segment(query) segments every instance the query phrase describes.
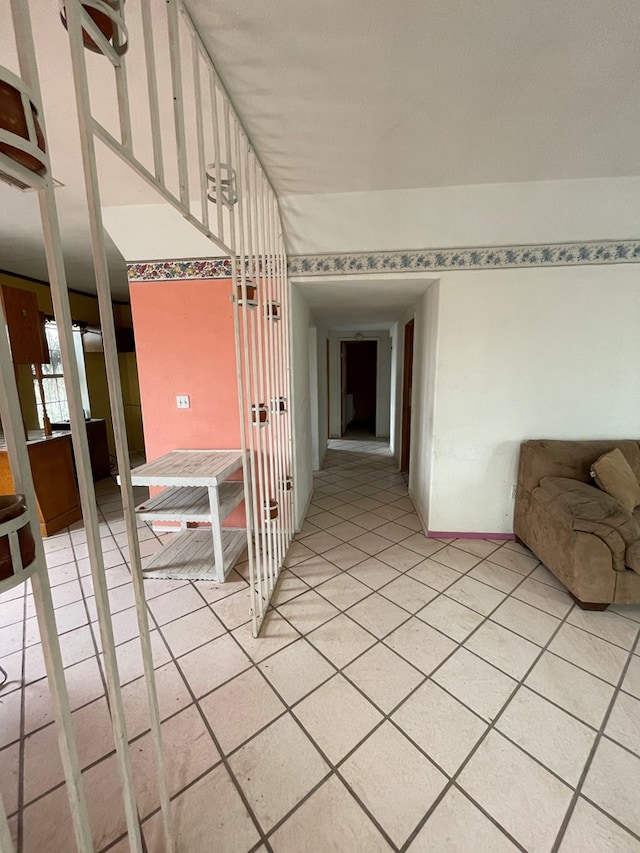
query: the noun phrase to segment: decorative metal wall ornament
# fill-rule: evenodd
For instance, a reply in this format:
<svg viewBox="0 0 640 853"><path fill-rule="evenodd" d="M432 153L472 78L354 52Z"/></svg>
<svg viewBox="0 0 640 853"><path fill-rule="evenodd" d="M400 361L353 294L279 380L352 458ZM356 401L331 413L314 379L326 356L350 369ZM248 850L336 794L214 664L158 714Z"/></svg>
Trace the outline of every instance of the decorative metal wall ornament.
<svg viewBox="0 0 640 853"><path fill-rule="evenodd" d="M22 571L29 568L35 558L36 549L24 496L14 494L10 495L0 495L0 582L15 575L19 576Z"/></svg>
<svg viewBox="0 0 640 853"><path fill-rule="evenodd" d="M279 302L273 301L267 302L265 307L266 313L267 318L278 322L281 318L280 313L281 306Z"/></svg>
<svg viewBox="0 0 640 853"><path fill-rule="evenodd" d="M240 306L245 305L249 308L254 308L258 306L258 292L256 284L253 282L245 282L244 285L242 283L238 283L236 287L236 297ZM243 286L246 293L246 302L245 300L243 292Z"/></svg>
<svg viewBox="0 0 640 853"><path fill-rule="evenodd" d="M5 68L0 66L0 151L17 163L30 171L41 175L45 173L47 168L45 139L38 118L38 113L33 97L24 81Z"/></svg>
<svg viewBox="0 0 640 853"><path fill-rule="evenodd" d="M271 400L270 409L272 413L282 414L286 413L287 409L286 399L283 397L279 397Z"/></svg>
<svg viewBox="0 0 640 853"><path fill-rule="evenodd" d="M233 167L228 164L222 163L211 163L206 166L207 188L207 196L210 201L214 203L223 203L226 207L231 208L236 204L238 199L237 192L237 188L236 173Z"/></svg>
<svg viewBox="0 0 640 853"><path fill-rule="evenodd" d="M270 521L274 520L278 518L279 512L278 502L274 499L270 499L263 504L263 508L265 521Z"/></svg>
<svg viewBox="0 0 640 853"><path fill-rule="evenodd" d="M128 32L120 11L120 0L81 0L81 11L83 20L82 35L84 47L92 52L105 55L104 42L114 51L117 56L121 56L128 50ZM60 19L67 30L66 0L60 0ZM123 5L126 0L121 0Z"/></svg>
<svg viewBox="0 0 640 853"><path fill-rule="evenodd" d="M259 426L261 427L267 425L269 421L269 410L267 406L262 404L252 405L252 418L254 426Z"/></svg>

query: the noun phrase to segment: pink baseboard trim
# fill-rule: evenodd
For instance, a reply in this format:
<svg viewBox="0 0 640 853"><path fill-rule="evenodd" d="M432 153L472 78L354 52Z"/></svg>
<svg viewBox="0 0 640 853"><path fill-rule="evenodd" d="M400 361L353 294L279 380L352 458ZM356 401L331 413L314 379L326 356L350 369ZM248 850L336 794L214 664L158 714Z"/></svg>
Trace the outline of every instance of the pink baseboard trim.
<svg viewBox="0 0 640 853"><path fill-rule="evenodd" d="M487 539L510 540L515 540L515 535L507 533L491 533L469 532L437 531L428 531L426 535L430 538L449 539Z"/></svg>

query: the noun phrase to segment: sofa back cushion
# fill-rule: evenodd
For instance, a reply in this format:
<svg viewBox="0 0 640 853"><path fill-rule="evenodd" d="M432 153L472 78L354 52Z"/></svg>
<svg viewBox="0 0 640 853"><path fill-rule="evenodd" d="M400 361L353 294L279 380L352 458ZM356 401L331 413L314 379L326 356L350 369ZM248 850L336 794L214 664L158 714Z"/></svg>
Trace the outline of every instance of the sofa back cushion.
<svg viewBox="0 0 640 853"><path fill-rule="evenodd" d="M543 439L525 441L521 445L518 480L519 485L531 493L537 487L543 477L566 477L590 483L590 470L592 463L606 453L619 447L637 478L640 482L640 443L636 440L599 440L589 441L551 440Z"/></svg>
<svg viewBox="0 0 640 853"><path fill-rule="evenodd" d="M640 483L637 477L618 448L599 457L592 465L590 474L601 489L618 501L631 512L636 506L640 505Z"/></svg>

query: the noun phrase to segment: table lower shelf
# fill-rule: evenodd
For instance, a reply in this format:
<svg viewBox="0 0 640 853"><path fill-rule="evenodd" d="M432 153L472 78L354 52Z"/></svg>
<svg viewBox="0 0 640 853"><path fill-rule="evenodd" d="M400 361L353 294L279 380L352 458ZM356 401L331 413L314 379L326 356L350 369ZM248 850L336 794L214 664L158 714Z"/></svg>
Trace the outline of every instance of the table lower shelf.
<svg viewBox="0 0 640 853"><path fill-rule="evenodd" d="M208 522L212 520L209 498L209 493L207 487L172 487L149 499L136 508L136 514L139 518L149 521ZM218 494L221 520L227 517L231 512L244 499L244 484L240 481L222 483L218 488Z"/></svg>
<svg viewBox="0 0 640 853"><path fill-rule="evenodd" d="M224 566L219 567L215 564L212 535L210 529L199 530L188 530L182 533L147 560L143 566L143 577L148 578L202 580L222 582L236 562L246 545L246 529L222 529L222 542L224 561Z"/></svg>

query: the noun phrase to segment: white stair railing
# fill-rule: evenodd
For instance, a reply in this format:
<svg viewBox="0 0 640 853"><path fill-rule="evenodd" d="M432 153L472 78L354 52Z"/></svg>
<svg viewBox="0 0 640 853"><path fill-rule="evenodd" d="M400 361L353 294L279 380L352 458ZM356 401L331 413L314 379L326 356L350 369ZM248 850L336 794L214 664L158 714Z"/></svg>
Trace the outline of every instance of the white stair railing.
<svg viewBox="0 0 640 853"><path fill-rule="evenodd" d="M0 132L0 141L12 147L0 150L0 168L6 175L37 191L54 313L60 340L61 356L69 406L72 440L100 634L117 761L121 781L130 850L139 853L143 851L107 586L78 370L75 354L71 314L47 142L46 125L41 99L37 65L28 6L23 0L11 0L11 18L2 24L13 29L20 70L20 79L0 67L0 77L18 88L21 94L29 140L25 141L6 130ZM0 411L16 490L25 493L32 531L36 539L36 557L32 566L20 579L31 577L46 666L59 732L60 747L77 847L80 853L94 851L75 742L42 541L36 534L39 528L35 496L8 339L4 331L0 336L0 363L2 370L0 389ZM169 801L162 748L157 697L146 607L141 580L133 575L148 696L161 802L165 819L167 850L173 850L169 813ZM12 848L4 813L0 819L0 852L9 853ZM119 383L112 400L112 409L123 413ZM112 348L116 352L111 300L107 306L101 306L111 319ZM0 326L6 326L4 315L0 310Z"/></svg>
<svg viewBox="0 0 640 853"><path fill-rule="evenodd" d="M254 634L259 632L293 533L292 436L290 426L290 389L287 267L277 198L189 15L181 0L140 0L140 4L107 1L119 23L107 37L96 29L89 10L107 0L67 0L65 5L79 117L97 286L102 315L110 304L110 286L106 259L95 139L103 143L212 243L212 254L231 257L238 387L248 537L247 542ZM141 572L124 429L114 425L134 576ZM112 409L119 419L117 355L107 316L103 316L103 333L109 385L113 390ZM99 104L107 92L116 93L117 118L99 120L91 105ZM91 39L91 50L102 54L103 66L87 65L86 36ZM255 422L253 412L260 407L267 410L267 419ZM147 133L132 133L134 127L147 126ZM170 62L158 63L159 56L168 57ZM135 123L130 105L135 104Z"/></svg>

